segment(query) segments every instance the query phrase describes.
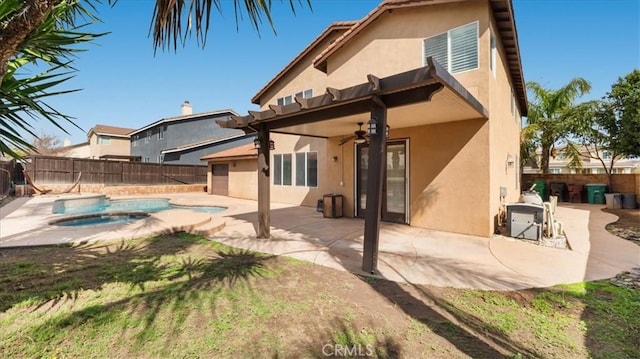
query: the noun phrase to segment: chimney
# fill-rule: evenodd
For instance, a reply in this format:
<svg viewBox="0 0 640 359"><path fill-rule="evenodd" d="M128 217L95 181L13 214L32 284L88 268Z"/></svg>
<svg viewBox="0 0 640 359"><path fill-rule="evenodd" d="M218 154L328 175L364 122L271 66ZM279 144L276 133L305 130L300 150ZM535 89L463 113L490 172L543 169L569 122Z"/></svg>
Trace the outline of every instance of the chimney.
<svg viewBox="0 0 640 359"><path fill-rule="evenodd" d="M184 102L181 106L181 115L183 116L187 115L191 115L193 114L192 105L188 102L190 101L184 101Z"/></svg>

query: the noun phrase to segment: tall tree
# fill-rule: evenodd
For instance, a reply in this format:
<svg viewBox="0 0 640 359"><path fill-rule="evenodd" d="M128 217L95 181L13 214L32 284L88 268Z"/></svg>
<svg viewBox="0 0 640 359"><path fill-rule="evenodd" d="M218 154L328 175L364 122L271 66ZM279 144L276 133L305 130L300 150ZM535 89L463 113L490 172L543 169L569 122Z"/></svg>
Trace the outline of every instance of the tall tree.
<svg viewBox="0 0 640 359"><path fill-rule="evenodd" d="M556 144L569 133L570 127L566 118L566 114L574 105L574 101L579 97L588 92L591 88L590 83L582 78L575 78L564 86L556 90L546 89L536 82L527 82L527 88L532 95L528 110L527 125L535 129L535 135L530 138L540 145L541 149L541 165L542 173L549 173L549 159L554 152ZM530 130L525 127L525 132Z"/></svg>
<svg viewBox="0 0 640 359"><path fill-rule="evenodd" d="M640 157L640 71L636 69L624 77L618 79L603 99L585 102L574 107L566 113L566 119L570 125L572 137L576 138L579 144L583 147L582 152L588 157L600 162L608 176L609 188L613 190L611 178L615 162L624 157ZM604 156L605 152L609 156Z"/></svg>

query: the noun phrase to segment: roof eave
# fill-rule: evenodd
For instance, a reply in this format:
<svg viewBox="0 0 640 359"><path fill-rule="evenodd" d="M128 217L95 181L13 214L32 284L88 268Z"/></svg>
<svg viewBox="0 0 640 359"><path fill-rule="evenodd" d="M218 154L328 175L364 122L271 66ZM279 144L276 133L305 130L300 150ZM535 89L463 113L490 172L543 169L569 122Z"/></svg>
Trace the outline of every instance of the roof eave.
<svg viewBox="0 0 640 359"><path fill-rule="evenodd" d="M294 67L307 55L328 37L332 32L339 30L347 30L356 24L356 22L339 22L330 24L321 34L306 47L274 77L261 89L252 97L251 102L258 105L260 104L260 98L288 72Z"/></svg>

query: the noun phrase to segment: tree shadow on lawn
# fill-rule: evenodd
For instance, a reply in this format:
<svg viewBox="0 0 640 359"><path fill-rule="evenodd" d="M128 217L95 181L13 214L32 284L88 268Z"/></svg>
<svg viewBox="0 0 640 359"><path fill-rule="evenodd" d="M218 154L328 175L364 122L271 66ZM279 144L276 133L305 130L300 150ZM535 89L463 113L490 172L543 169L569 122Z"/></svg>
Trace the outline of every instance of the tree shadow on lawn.
<svg viewBox="0 0 640 359"><path fill-rule="evenodd" d="M177 282L168 286L158 285L165 292L177 288L176 294L184 295L190 290L198 290L211 283L225 283L232 286L247 281L252 277L261 277L267 270L265 262L274 257L227 247L184 233L178 233L137 240L123 241L118 243L27 247L0 249L0 312L6 311L19 303L26 301L39 307L46 305L53 306L62 301L76 299L82 290L102 290L108 283L124 283L129 285L131 290L145 291L147 286L155 282ZM197 257L193 257L190 251L196 245L210 246L208 255L194 253ZM169 256L179 255L181 262L178 266Z"/></svg>

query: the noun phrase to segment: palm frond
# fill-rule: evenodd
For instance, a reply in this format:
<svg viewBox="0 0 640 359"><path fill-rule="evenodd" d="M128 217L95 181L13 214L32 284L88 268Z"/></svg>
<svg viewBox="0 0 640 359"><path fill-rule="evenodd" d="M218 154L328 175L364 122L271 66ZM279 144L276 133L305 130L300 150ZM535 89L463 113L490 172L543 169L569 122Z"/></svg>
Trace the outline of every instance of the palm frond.
<svg viewBox="0 0 640 359"><path fill-rule="evenodd" d="M18 158L23 154L33 151L32 143L24 139L24 134L39 138L34 129L34 124L41 120L47 121L66 133L68 126L79 127L73 122L73 118L55 109L44 101L49 97L71 93L76 89L58 89L74 75L73 61L76 53L83 50L78 45L89 42L105 34L93 34L81 30L90 23L78 24L78 16L95 21L90 1L84 0L91 8L83 7L78 1L62 1L54 6L46 13L42 22L27 34L24 40L16 47L14 56L10 58L6 65L6 69L0 83L0 152ZM17 6L14 0L0 2L0 24L7 21L23 7L23 1ZM31 75L33 68L45 69Z"/></svg>
<svg viewBox="0 0 640 359"><path fill-rule="evenodd" d="M565 156L563 157L569 160L567 167L571 169L578 169L582 168L583 163L582 158L583 156L580 150L579 144L572 141L567 141L567 142L560 152Z"/></svg>
<svg viewBox="0 0 640 359"><path fill-rule="evenodd" d="M213 7L222 15L222 0L156 0L149 32L153 39L154 49L168 49L172 48L176 52L179 42L184 46L189 37L194 34L198 45L202 47L206 46L207 34L211 24ZM253 28L260 34L260 28L265 20L276 34L276 31L272 16L272 0L233 0L234 15L237 29L246 14ZM296 3L301 6L308 6L311 10L311 0L288 0L292 13L296 15Z"/></svg>

